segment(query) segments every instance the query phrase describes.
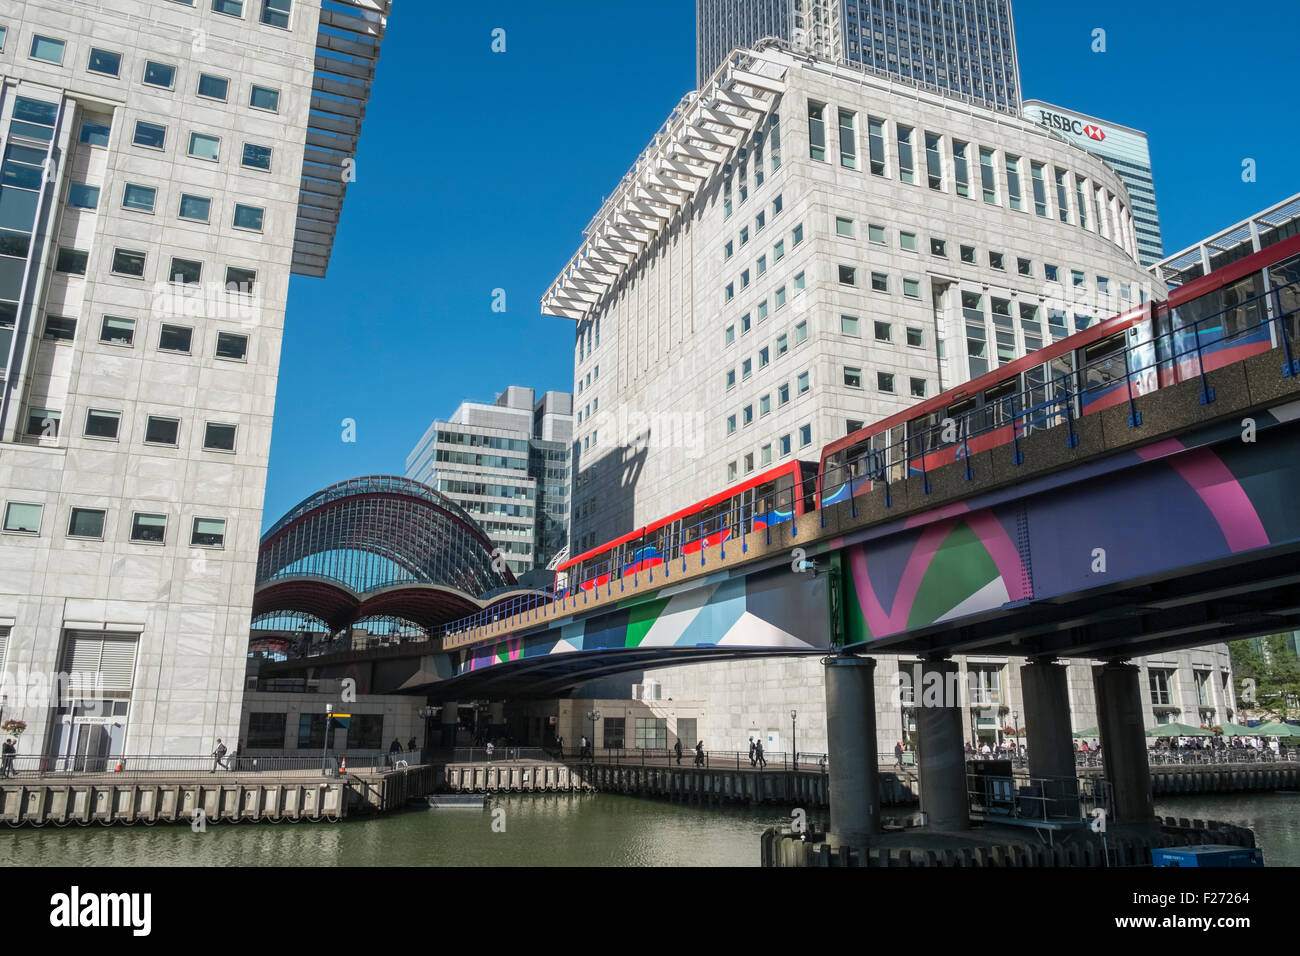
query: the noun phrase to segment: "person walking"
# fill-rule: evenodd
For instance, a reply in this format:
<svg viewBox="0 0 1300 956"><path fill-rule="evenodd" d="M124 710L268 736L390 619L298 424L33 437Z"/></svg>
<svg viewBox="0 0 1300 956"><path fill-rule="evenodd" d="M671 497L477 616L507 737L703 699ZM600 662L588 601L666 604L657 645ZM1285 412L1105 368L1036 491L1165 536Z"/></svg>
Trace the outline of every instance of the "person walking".
<svg viewBox="0 0 1300 956"><path fill-rule="evenodd" d="M754 752L755 762L758 767L766 769L766 762L764 752L761 740L754 741Z"/></svg>
<svg viewBox="0 0 1300 956"><path fill-rule="evenodd" d="M7 777L17 775L14 766L14 760L16 756L16 742L14 738L7 738L0 750L0 776Z"/></svg>
<svg viewBox="0 0 1300 956"><path fill-rule="evenodd" d="M413 752L417 750L417 743L416 738L413 734L409 739L407 743L407 752Z"/></svg>
<svg viewBox="0 0 1300 956"><path fill-rule="evenodd" d="M894 751L897 769L903 769L903 745L901 741L895 743Z"/></svg>
<svg viewBox="0 0 1300 956"><path fill-rule="evenodd" d="M756 755L755 757L756 750L755 739L750 736L749 741L748 756L752 767L756 766Z"/></svg>
<svg viewBox="0 0 1300 956"><path fill-rule="evenodd" d="M214 763L210 773L215 773L218 768L228 769L223 762L227 749L221 739L217 737L216 746L213 752Z"/></svg>
<svg viewBox="0 0 1300 956"><path fill-rule="evenodd" d="M697 742L695 749L695 757L694 766L704 766L705 756L702 740Z"/></svg>
<svg viewBox="0 0 1300 956"><path fill-rule="evenodd" d="M495 748L493 743L490 740L485 747L486 758L490 761L493 759Z"/></svg>
<svg viewBox="0 0 1300 956"><path fill-rule="evenodd" d="M674 750L676 758L676 763L680 766L683 754L683 750L680 738L679 737L674 746Z"/></svg>

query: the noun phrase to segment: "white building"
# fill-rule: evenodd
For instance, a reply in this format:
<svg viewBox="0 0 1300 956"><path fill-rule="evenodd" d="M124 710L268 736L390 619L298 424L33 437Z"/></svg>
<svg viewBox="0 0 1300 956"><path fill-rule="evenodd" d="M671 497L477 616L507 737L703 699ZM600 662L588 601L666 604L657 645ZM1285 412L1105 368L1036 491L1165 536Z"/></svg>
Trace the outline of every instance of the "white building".
<svg viewBox="0 0 1300 956"><path fill-rule="evenodd" d="M841 436L1131 306L1154 294L1141 264L1129 191L1113 168L1034 122L769 45L731 58L699 92L686 96L587 228L581 247L543 298L543 311L576 322L575 375L599 410L576 426L573 548L580 552L698 501L737 480L792 458L817 460L822 447ZM781 750L793 708L799 713L799 750L824 748L824 684L817 659L719 663L648 671L673 697L705 701L703 733L708 747L741 750L756 733ZM1007 712L973 719L970 734L999 737L1018 701L1018 676L1003 658L958 662L983 674ZM1229 668L1225 648L1172 655L1155 670L1177 672L1177 687L1190 686L1199 670L1221 688ZM890 660L878 669L882 752L904 729L901 705L888 712ZM1071 667L1076 721L1093 715L1087 665ZM1231 700L1211 698L1222 720Z"/></svg>
<svg viewBox="0 0 1300 956"><path fill-rule="evenodd" d="M1131 201L1140 263L1148 267L1163 257L1163 247L1147 133L1139 130L1038 100L1027 100L1023 105L1024 115L1084 149L1100 157L1116 170L1128 189Z"/></svg>
<svg viewBox="0 0 1300 956"><path fill-rule="evenodd" d="M217 736L233 742L239 730L251 602L289 274L324 276L386 22L389 0L288 0L125 0L71 3L61 0L11 0L0 7L0 111L4 172L0 193L0 459L0 659L6 676L3 716L25 721L21 755L207 754Z"/></svg>
<svg viewBox="0 0 1300 956"><path fill-rule="evenodd" d="M462 402L448 420L434 420L407 457L405 475L447 496L473 516L516 576L551 565L564 554L568 542L571 444L574 416L572 394L548 391L538 400L532 388L511 385L491 403ZM554 580L543 573L527 583L552 585Z"/></svg>

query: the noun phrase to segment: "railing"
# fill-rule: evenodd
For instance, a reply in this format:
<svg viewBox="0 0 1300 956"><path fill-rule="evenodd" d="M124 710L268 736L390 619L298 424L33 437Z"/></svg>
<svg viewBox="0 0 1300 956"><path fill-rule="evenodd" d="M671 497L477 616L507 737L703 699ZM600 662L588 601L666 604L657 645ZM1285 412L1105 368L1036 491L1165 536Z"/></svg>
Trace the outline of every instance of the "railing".
<svg viewBox="0 0 1300 956"><path fill-rule="evenodd" d="M698 755L694 748L683 747L680 756L671 748L598 748L593 756L567 751L562 759L586 760L623 766L665 766L702 767L708 769L754 769L816 771L825 772L829 766L828 756L824 753L763 751L761 759L756 755L752 762L748 751L705 751Z"/></svg>
<svg viewBox="0 0 1300 956"><path fill-rule="evenodd" d="M0 778L36 778L111 775L115 778L154 777L182 778L208 774L251 773L322 773L323 765L322 756L318 752L313 756L248 756L229 753L218 760L214 755L149 756L145 755L63 757L37 756L16 756L10 761L0 761ZM375 752L328 754L323 768L335 774L342 760L346 760L348 771L383 768L388 765L387 754Z"/></svg>
<svg viewBox="0 0 1300 956"><path fill-rule="evenodd" d="M494 746L490 752L485 748L454 748L452 752L452 763L469 763L499 761L538 760L552 760L559 759L559 751L553 748L514 746Z"/></svg>
<svg viewBox="0 0 1300 956"><path fill-rule="evenodd" d="M1300 374L1296 348L1300 335L1300 309L1283 310L1283 291L1289 299L1300 293L1299 281L1284 284L1197 320L1158 333L1154 327L1149 340L1123 346L1094 361L1011 392L977 408L949 416L923 428L899 427L897 441L889 432L871 436L871 447L845 463L826 466L819 475L821 495L827 497L848 486L848 497L821 507L821 527L825 527L828 507L847 507L856 519L860 489L883 486L885 507L892 507L891 485L914 475L922 480L922 493L929 494L929 471L941 465L934 457L943 451L966 463L966 479L973 479L971 445L986 437L1009 432L1008 439L983 445L996 450L1010 444L1009 463L1017 467L1025 462L1022 440L1029 433L1063 427L1068 448L1078 446L1077 424L1090 397L1113 385L1126 389L1130 428L1142 424L1135 398L1171 384L1200 379L1202 404L1216 400L1208 382L1204 359L1206 348L1268 333L1270 348L1283 351L1282 375ZM634 554L652 548L655 564L643 569L644 558L629 560L623 555L573 568L569 595L531 595L448 624L439 635L452 640L482 626L503 626L512 616L531 613L537 618L545 607L587 600L586 581L604 581L594 588L612 595L616 581L621 590L626 579L669 577L675 567L686 573L692 561L702 567L712 547L725 559L729 547L747 551L749 537L762 535L770 546L772 524L790 522L792 538L799 534L793 515L819 510L818 492L802 492L798 486L761 504L740 504L730 511L627 544ZM1212 336L1231 312L1234 329ZM757 518L764 518L765 527L755 527ZM768 523L775 511L781 517Z"/></svg>
<svg viewBox="0 0 1300 956"><path fill-rule="evenodd" d="M971 813L1012 821L1048 823L1084 822L1094 808L1111 809L1112 791L1109 781L1091 778L1000 776L967 772L966 777L968 804Z"/></svg>

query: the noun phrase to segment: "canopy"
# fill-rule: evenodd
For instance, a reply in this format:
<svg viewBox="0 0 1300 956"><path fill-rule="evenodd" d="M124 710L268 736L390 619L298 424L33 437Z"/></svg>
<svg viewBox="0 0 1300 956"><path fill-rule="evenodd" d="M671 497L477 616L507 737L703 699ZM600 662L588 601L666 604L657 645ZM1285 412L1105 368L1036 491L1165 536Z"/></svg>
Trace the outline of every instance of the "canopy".
<svg viewBox="0 0 1300 956"><path fill-rule="evenodd" d="M1094 727L1078 731L1073 734L1073 738L1090 738L1094 739L1100 737L1099 727Z"/></svg>
<svg viewBox="0 0 1300 956"><path fill-rule="evenodd" d="M1285 723L1278 721L1273 721L1254 728L1250 728L1246 733L1251 735L1271 737L1300 737L1300 726Z"/></svg>
<svg viewBox="0 0 1300 956"><path fill-rule="evenodd" d="M1249 736L1253 735L1257 732L1256 728L1230 722L1226 722L1220 725L1222 731L1225 736Z"/></svg>
<svg viewBox="0 0 1300 956"><path fill-rule="evenodd" d="M1174 722L1176 723L1159 724L1152 728L1147 730L1145 736L1150 737L1204 737L1215 736L1213 732L1207 729Z"/></svg>

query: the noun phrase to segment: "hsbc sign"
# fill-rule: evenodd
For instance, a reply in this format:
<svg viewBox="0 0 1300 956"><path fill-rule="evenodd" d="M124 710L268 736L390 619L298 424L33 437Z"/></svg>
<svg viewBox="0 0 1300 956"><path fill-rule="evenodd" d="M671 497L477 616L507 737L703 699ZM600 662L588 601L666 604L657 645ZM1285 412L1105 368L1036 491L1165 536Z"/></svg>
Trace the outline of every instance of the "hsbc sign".
<svg viewBox="0 0 1300 956"><path fill-rule="evenodd" d="M1105 141L1106 133L1101 127L1094 124L1087 124L1082 120L1059 113L1046 110L1039 109L1039 122L1046 127L1079 136L1085 136L1096 141Z"/></svg>

